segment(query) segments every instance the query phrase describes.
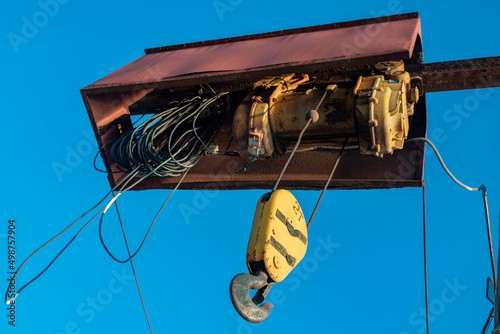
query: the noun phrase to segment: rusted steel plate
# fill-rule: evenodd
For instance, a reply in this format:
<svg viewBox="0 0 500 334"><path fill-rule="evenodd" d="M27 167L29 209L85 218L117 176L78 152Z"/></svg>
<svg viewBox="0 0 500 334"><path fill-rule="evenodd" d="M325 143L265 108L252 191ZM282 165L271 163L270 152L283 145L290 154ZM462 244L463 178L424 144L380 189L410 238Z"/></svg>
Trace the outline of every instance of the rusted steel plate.
<svg viewBox="0 0 500 334"><path fill-rule="evenodd" d="M145 49L146 54L177 50L181 49L205 46L252 40L284 36L308 32L345 28L349 28L377 23L392 22L417 18L419 17L417 11L412 13L408 13L396 15L349 21L299 28L289 29L271 32L249 35L227 38L189 43L168 46Z"/></svg>
<svg viewBox="0 0 500 334"><path fill-rule="evenodd" d="M425 92L435 92L459 90L484 88L495 87L500 87L500 57L490 57L486 58L480 58L464 60L450 61L407 66L407 70L414 76L421 76L423 80Z"/></svg>
<svg viewBox="0 0 500 334"><path fill-rule="evenodd" d="M423 155L422 151L413 151L407 150L396 152L393 156L374 161L375 157L367 156L362 156L357 152L344 152L340 163L330 184L328 189L361 189L384 188L417 187L422 186L422 181L418 176L422 174ZM208 157L192 169L179 188L184 189L224 190L243 189L268 189L272 188L286 160L286 156L266 161L257 161L247 172L237 175L233 173L242 168L245 162L234 158L224 158L216 160L212 157ZM328 152L306 152L295 155L280 183L280 188L306 190L312 189L319 190L323 188L330 173L338 153ZM159 178L155 177L144 180L134 190L174 188L180 178Z"/></svg>
<svg viewBox="0 0 500 334"><path fill-rule="evenodd" d="M181 86L191 83L195 80L199 83L218 82L226 81L229 74L231 80L248 78L252 75L258 76L319 70L350 64L371 64L384 60L410 59L416 42L421 33L419 14L413 13L368 20L353 21L342 24L319 26L299 29L287 30L281 32L233 38L148 50L146 55L112 73L84 89L104 92L132 85L142 85L146 87L163 88Z"/></svg>

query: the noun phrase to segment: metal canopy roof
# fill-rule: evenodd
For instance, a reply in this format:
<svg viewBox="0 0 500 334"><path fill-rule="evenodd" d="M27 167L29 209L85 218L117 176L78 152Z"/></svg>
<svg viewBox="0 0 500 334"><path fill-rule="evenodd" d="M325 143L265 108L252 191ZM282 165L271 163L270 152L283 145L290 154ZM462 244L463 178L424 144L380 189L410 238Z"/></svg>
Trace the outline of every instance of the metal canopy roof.
<svg viewBox="0 0 500 334"><path fill-rule="evenodd" d="M254 76L272 75L278 71L289 73L319 70L357 64L373 64L380 61L407 59L411 58L417 38L421 34L420 21L417 13L407 14L294 29L276 32L163 47L145 50L145 55L83 89L88 90L135 85L151 85L158 89L159 83L163 83L162 87L181 86L192 79L210 78L211 82L224 81L229 76L234 80Z"/></svg>

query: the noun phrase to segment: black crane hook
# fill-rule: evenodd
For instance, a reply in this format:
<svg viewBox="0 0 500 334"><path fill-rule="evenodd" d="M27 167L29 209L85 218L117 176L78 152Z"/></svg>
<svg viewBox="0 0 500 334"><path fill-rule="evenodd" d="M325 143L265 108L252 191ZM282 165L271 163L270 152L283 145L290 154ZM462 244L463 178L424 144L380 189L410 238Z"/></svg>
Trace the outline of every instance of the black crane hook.
<svg viewBox="0 0 500 334"><path fill-rule="evenodd" d="M265 320L268 316L273 306L271 303L265 303L259 306L256 305L263 302L271 287L268 283L268 275L263 271L257 271L256 275L252 275L244 273L236 275L231 282L230 287L230 292L231 300L235 308L242 317L246 320L253 323L259 323ZM250 298L249 289L259 290L251 300Z"/></svg>

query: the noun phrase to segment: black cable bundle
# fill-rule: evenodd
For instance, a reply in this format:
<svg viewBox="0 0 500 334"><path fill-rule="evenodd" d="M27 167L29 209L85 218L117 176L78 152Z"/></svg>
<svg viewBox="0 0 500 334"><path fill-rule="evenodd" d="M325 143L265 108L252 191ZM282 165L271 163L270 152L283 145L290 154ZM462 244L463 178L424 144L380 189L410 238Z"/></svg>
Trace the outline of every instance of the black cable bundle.
<svg viewBox="0 0 500 334"><path fill-rule="evenodd" d="M124 134L114 143L111 149L111 157L116 165L121 171L129 173L133 171L144 177L154 174L158 176L179 176L185 171L195 165L208 149L223 121L226 113L229 108L228 92L223 92L208 98L198 96L180 101L171 102L164 110L154 115L140 125Z"/></svg>

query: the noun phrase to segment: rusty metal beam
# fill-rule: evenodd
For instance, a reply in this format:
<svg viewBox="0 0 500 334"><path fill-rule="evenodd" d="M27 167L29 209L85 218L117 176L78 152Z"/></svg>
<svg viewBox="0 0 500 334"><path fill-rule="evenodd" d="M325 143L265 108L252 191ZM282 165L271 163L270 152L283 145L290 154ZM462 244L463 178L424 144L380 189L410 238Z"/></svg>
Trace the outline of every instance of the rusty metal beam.
<svg viewBox="0 0 500 334"><path fill-rule="evenodd" d="M486 58L479 58L463 60L440 62L416 65L412 64L405 68L410 72L412 76L421 76L424 84L424 89L425 93L460 90L496 87L500 87L500 57L490 57Z"/></svg>

